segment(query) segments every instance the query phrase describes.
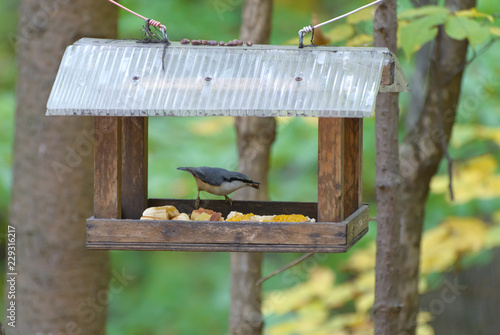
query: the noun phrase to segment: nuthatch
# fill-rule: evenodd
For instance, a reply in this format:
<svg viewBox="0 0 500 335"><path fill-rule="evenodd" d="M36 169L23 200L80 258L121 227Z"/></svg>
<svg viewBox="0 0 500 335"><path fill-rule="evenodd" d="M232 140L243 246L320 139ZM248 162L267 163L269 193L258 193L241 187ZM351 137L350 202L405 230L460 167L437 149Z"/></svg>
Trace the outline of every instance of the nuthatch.
<svg viewBox="0 0 500 335"><path fill-rule="evenodd" d="M229 171L222 168L202 167L179 167L178 169L191 173L195 179L198 187L198 196L195 205L196 209L199 207L200 199L200 191L204 191L216 195L224 195L226 202L229 201L232 205L232 200L227 195L239 189L247 186L259 189L260 183L252 181L249 177L242 173Z"/></svg>

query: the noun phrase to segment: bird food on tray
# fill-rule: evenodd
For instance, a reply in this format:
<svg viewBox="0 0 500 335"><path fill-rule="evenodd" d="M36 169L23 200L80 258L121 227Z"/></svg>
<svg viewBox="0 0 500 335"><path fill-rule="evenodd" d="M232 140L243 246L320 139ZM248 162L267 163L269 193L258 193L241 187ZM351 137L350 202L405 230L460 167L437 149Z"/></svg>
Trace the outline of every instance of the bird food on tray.
<svg viewBox="0 0 500 335"><path fill-rule="evenodd" d="M224 221L235 222L242 221L265 222L315 222L316 220L300 214L283 215L256 215L252 213L246 214L234 211L230 212L226 220L224 218L220 212L216 212L212 210L201 208L193 210L191 214L181 213L173 206L167 205L168 206L153 207L147 208L143 213L141 220L176 220L209 221Z"/></svg>
<svg viewBox="0 0 500 335"><path fill-rule="evenodd" d="M313 218L312 219L306 216L298 214L284 215L286 214L276 215L256 215L252 213L248 214L244 214L239 212L231 211L226 220L227 221L235 222L240 221L244 221L267 222L313 222L317 221Z"/></svg>

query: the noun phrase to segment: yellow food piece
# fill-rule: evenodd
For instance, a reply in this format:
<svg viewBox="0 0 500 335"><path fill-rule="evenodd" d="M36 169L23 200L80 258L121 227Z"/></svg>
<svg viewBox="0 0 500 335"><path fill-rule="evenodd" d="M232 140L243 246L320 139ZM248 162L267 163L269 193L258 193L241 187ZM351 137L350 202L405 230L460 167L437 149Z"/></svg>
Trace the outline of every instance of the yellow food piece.
<svg viewBox="0 0 500 335"><path fill-rule="evenodd" d="M200 214L193 219L196 221L209 221L211 217L211 214L205 213L205 212Z"/></svg>
<svg viewBox="0 0 500 335"><path fill-rule="evenodd" d="M291 215L276 215L270 219L266 219L262 222L306 222L310 221L310 219L303 215L293 214Z"/></svg>
<svg viewBox="0 0 500 335"><path fill-rule="evenodd" d="M247 214L237 215L236 215L226 220L227 221L235 222L240 221L250 221L253 216L256 216L252 213Z"/></svg>
<svg viewBox="0 0 500 335"><path fill-rule="evenodd" d="M227 219L226 221L236 222L241 221L248 221L271 222L308 222L312 220L307 217L303 215L291 214L293 215L283 215L265 216L261 216L250 213L248 214L237 214Z"/></svg>

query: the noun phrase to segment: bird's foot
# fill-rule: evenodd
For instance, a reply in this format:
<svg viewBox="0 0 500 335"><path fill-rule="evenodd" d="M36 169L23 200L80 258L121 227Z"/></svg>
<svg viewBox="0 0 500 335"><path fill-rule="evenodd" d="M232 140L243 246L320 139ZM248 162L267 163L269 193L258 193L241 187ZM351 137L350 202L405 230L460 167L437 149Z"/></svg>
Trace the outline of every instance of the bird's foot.
<svg viewBox="0 0 500 335"><path fill-rule="evenodd" d="M232 205L232 199L231 199L227 196L225 196L225 200L226 204L228 201L231 207Z"/></svg>
<svg viewBox="0 0 500 335"><path fill-rule="evenodd" d="M198 209L199 208L201 199L198 197L195 202L195 209Z"/></svg>

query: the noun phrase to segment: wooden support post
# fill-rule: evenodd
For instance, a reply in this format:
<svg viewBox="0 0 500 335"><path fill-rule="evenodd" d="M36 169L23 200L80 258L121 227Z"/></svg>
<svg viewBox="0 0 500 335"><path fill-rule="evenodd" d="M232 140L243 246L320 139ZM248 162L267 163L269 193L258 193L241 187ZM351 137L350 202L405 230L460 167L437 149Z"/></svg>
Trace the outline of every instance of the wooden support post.
<svg viewBox="0 0 500 335"><path fill-rule="evenodd" d="M121 119L114 117L95 117L94 152L94 218L121 218Z"/></svg>
<svg viewBox="0 0 500 335"><path fill-rule="evenodd" d="M344 214L346 218L360 208L362 201L362 131L363 119L359 118L346 118L344 121Z"/></svg>
<svg viewBox="0 0 500 335"><path fill-rule="evenodd" d="M122 219L139 219L147 206L147 196L148 150L148 117L126 117L122 119L122 146L121 150L122 156L122 186L121 184L122 196L121 202L122 208Z"/></svg>
<svg viewBox="0 0 500 335"><path fill-rule="evenodd" d="M344 127L344 118L319 118L318 125L318 222L339 222L344 219Z"/></svg>

